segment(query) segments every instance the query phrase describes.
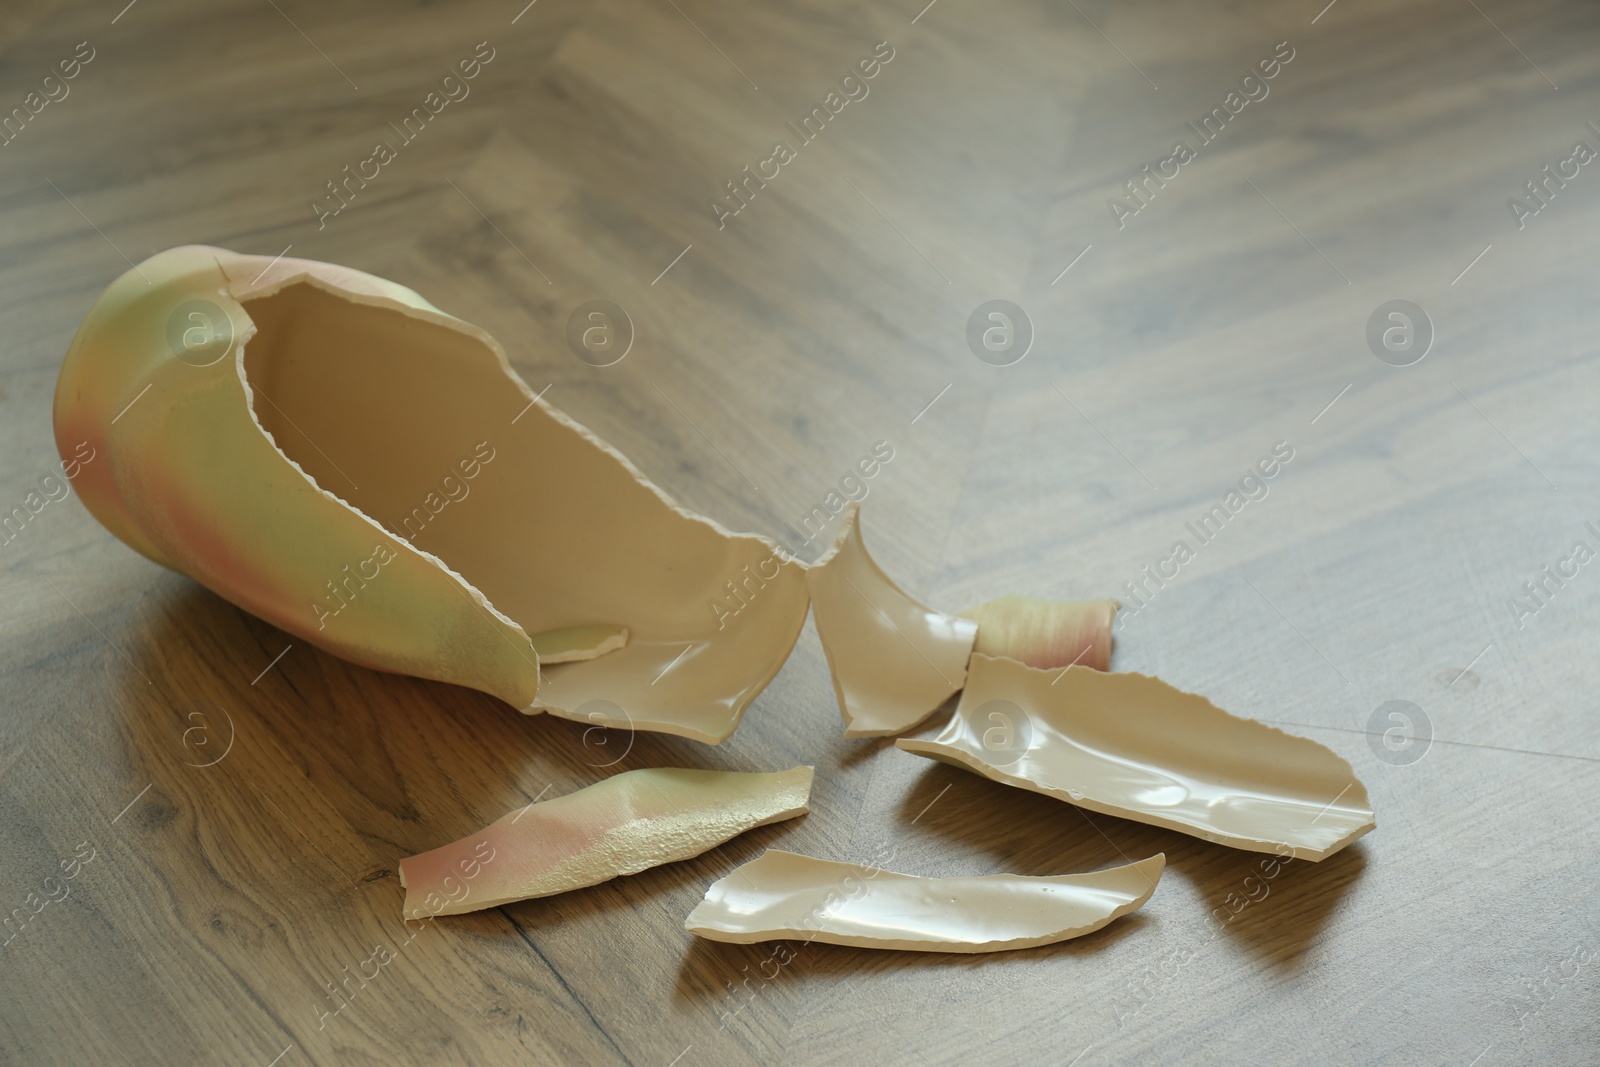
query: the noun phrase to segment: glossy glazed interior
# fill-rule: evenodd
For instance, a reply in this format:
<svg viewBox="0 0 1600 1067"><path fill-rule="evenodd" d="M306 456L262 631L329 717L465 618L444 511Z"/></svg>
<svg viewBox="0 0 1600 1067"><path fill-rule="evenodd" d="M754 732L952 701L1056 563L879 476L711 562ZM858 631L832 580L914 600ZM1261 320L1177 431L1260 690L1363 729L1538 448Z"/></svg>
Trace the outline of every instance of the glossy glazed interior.
<svg viewBox="0 0 1600 1067"><path fill-rule="evenodd" d="M598 625L568 627L536 632L530 637L541 664L547 666L567 662L577 662L593 659L623 647L627 644L629 633L626 627Z"/></svg>
<svg viewBox="0 0 1600 1067"><path fill-rule="evenodd" d="M480 688L522 708L532 701L540 672L526 634L444 564L389 532L316 483L280 452L253 419L239 351L254 331L224 265L229 264L247 279L261 275L269 260L194 246L162 252L117 279L91 307L69 349L57 383L54 416L57 446L65 456L80 441L90 442L97 456L75 479L83 504L116 536L148 557L192 577L226 599L308 643L363 665ZM389 282L323 264L306 265L364 298L399 305L410 299L427 315L422 299ZM233 338L226 351L197 360L172 342L173 325L183 328L192 313ZM355 590L355 598L331 620L316 613L333 588ZM362 567L379 567L379 581L361 579Z"/></svg>
<svg viewBox="0 0 1600 1067"><path fill-rule="evenodd" d="M686 929L707 939L736 943L783 939L812 940L855 947L972 953L1022 948L1053 943L1093 932L1142 905L1151 895L1165 865L1162 854L1135 863L1093 873L1043 877L1009 875L925 878L771 849L713 884L686 922Z"/></svg>
<svg viewBox="0 0 1600 1067"><path fill-rule="evenodd" d="M363 664L475 686L529 710L545 709L584 721L675 733L714 743L730 734L743 710L783 664L803 623L808 600L800 564L779 562L771 541L733 533L674 504L619 453L540 399L512 372L499 345L479 328L439 312L411 290L347 268L191 246L162 253L115 282L88 315L63 367L56 405L58 447L67 450L88 436L112 461L85 468L84 501L123 540L307 641ZM222 310L238 338L229 357L200 368L176 356L167 337L170 317L196 299ZM627 627L625 646L541 673L528 634L588 626ZM723 627L709 603L749 567L763 568L766 588L733 622ZM399 561L373 562L376 544Z"/></svg>
<svg viewBox="0 0 1600 1067"><path fill-rule="evenodd" d="M464 913L581 888L699 854L750 829L806 814L814 769L802 766L781 772L761 773L659 768L625 771L572 793L517 809L467 838L400 861L400 878L406 889L405 916L411 918Z"/></svg>
<svg viewBox="0 0 1600 1067"><path fill-rule="evenodd" d="M978 626L974 621L930 609L907 594L886 575L868 553L860 534L859 505L849 506L840 533L830 551L806 572L817 630L827 658L848 737L886 736L906 731L927 717L963 685Z"/></svg>
<svg viewBox="0 0 1600 1067"><path fill-rule="evenodd" d="M1319 743L1223 711L1202 696L1186 693L1150 676L1071 667L1064 672L1033 669L1010 659L973 656L961 701L947 727L933 740L901 739L897 747L972 770L995 780L1062 799L1088 809L1185 832L1203 839L1239 848L1319 860L1338 851L1376 826L1366 790L1346 761ZM1024 718L998 732L996 715L1011 716L1017 710Z"/></svg>

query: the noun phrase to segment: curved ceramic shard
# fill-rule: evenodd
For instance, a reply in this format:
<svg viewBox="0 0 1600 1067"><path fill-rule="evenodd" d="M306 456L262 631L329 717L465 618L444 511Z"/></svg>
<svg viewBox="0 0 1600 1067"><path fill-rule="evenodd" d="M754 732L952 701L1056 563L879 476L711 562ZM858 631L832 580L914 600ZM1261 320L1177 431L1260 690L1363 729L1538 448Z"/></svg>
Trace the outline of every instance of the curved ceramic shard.
<svg viewBox="0 0 1600 1067"><path fill-rule="evenodd" d="M676 769L642 769L621 773L569 794L518 809L471 836L400 862L406 918L463 913L586 887L663 864L694 857L750 829L807 814L813 767L801 766L783 772L761 773Z"/></svg>
<svg viewBox="0 0 1600 1067"><path fill-rule="evenodd" d="M1009 657L1036 668L1059 669L1076 664L1104 672L1110 669L1113 618L1121 603L1113 599L1085 601L1056 601L1013 594L991 600L962 612L963 616L979 623L974 651L985 655Z"/></svg>
<svg viewBox="0 0 1600 1067"><path fill-rule="evenodd" d="M921 604L898 587L870 557L860 535L858 504L850 504L834 546L806 572L817 627L849 738L899 734L922 721L963 685L978 626L974 621L943 613Z"/></svg>
<svg viewBox="0 0 1600 1067"><path fill-rule="evenodd" d="M1176 830L1213 842L1253 851L1279 852L1287 845L1296 857L1321 861L1376 826L1366 791L1345 760L1318 743L1221 710L1204 697L1181 691L1156 678L1133 673L1104 673L1077 666L1061 671L1036 670L1013 660L974 655L960 705L942 733L932 740L902 739L896 743L902 749L969 769L997 781L1055 797L1087 809Z"/></svg>
<svg viewBox="0 0 1600 1067"><path fill-rule="evenodd" d="M1011 875L930 878L901 874L771 849L713 884L685 923L687 930L706 939L743 944L768 940L794 939L868 948L974 953L1024 948L1054 943L1087 934L1140 907L1153 892L1164 867L1165 855L1094 873L1043 877Z"/></svg>
<svg viewBox="0 0 1600 1067"><path fill-rule="evenodd" d="M731 733L744 709L783 664L803 624L807 603L802 564L778 557L772 541L729 531L674 504L621 454L539 398L511 371L502 347L480 328L441 312L411 290L356 270L303 260L237 255L222 249L190 245L158 254L114 282L91 308L64 361L54 402L57 444L65 455L87 442L101 459L85 464L76 483L90 512L127 544L307 642L363 665L476 687L528 711L547 709L589 722L586 701L623 707L632 725L717 742ZM628 643L604 655L541 672L528 635L589 625L599 619L629 629ZM706 604L747 567L762 574L764 589L725 627Z"/></svg>

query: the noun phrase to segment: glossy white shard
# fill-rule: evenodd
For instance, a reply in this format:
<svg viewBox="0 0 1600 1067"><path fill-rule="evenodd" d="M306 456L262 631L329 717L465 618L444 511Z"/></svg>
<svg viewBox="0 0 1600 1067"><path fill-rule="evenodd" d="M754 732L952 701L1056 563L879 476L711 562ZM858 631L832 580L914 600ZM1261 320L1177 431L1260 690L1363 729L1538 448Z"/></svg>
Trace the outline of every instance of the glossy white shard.
<svg viewBox="0 0 1600 1067"><path fill-rule="evenodd" d="M1078 666L1059 671L1034 669L1009 659L974 655L961 701L948 725L935 739L900 739L899 748L968 769L994 780L1055 797L1087 809L1168 828L1241 849L1279 853L1287 845L1297 858L1320 860L1340 850L1376 826L1367 793L1348 762L1321 744L1224 711L1202 696L1183 692L1156 678L1134 673L1105 673Z"/></svg>
<svg viewBox="0 0 1600 1067"><path fill-rule="evenodd" d="M839 536L829 552L806 572L817 630L827 658L848 737L886 736L904 732L923 720L961 688L978 630L977 622L931 609L914 599L887 576L868 553L861 537L858 505L852 504L847 510Z"/></svg>
<svg viewBox="0 0 1600 1067"><path fill-rule="evenodd" d="M1085 935L1140 907L1154 891L1166 861L1160 854L1135 863L1092 873L1039 877L1005 874L959 877L919 877L771 849L713 884L686 922L686 929L705 939L744 944L768 940L796 939L859 947L965 953L978 953L1039 946Z"/></svg>

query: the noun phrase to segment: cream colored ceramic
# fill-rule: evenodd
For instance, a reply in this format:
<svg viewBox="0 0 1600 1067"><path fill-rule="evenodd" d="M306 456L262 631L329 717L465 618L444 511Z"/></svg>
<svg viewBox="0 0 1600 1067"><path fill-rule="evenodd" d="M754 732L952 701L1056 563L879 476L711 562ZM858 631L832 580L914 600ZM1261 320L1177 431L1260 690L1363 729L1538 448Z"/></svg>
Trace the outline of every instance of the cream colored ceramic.
<svg viewBox="0 0 1600 1067"><path fill-rule="evenodd" d="M989 656L1005 656L1039 668L1062 668L1076 664L1103 671L1110 669L1113 617L1121 604L1113 599L1086 601L1056 601L1011 594L963 611L962 616L979 623L974 651Z"/></svg>
<svg viewBox="0 0 1600 1067"><path fill-rule="evenodd" d="M89 510L126 543L303 640L364 665L480 688L524 709L720 742L785 660L803 624L808 599L801 564L782 561L765 538L735 534L674 504L617 451L540 399L512 372L501 346L483 330L439 311L412 290L354 270L305 260L237 255L222 249L190 245L158 254L115 281L91 308L63 363L55 403L56 437L63 452L87 440L104 459L86 466L76 483ZM541 674L529 635L594 626L629 631L624 645ZM732 621L718 619L710 603L747 571L761 574L765 587Z"/></svg>
<svg viewBox="0 0 1600 1067"><path fill-rule="evenodd" d="M1298 859L1323 860L1375 827L1367 792L1345 760L1318 743L1223 711L1206 699L1142 674L1104 673L1081 667L1050 671L1031 668L1013 660L974 655L965 690L950 724L933 740L901 739L897 747L969 769L995 780L1062 799L1083 808L1185 832L1205 840L1253 851L1278 852L1287 845Z"/></svg>
<svg viewBox="0 0 1600 1067"><path fill-rule="evenodd" d="M400 861L406 918L458 914L586 887L666 863L691 858L750 829L806 814L814 769L802 765L784 772L758 773L680 769L642 769L621 773L564 796L531 804L454 843Z"/></svg>
<svg viewBox="0 0 1600 1067"><path fill-rule="evenodd" d="M686 928L702 938L742 944L770 940L790 939L869 948L974 953L1024 948L1057 942L1093 932L1141 906L1153 892L1164 867L1164 855L1094 873L1041 877L1004 874L966 877L918 877L771 849L714 883L686 921Z"/></svg>
<svg viewBox="0 0 1600 1067"><path fill-rule="evenodd" d="M623 647L627 644L629 634L626 627L596 625L570 627L532 634L531 641L542 666L590 660Z"/></svg>
<svg viewBox="0 0 1600 1067"><path fill-rule="evenodd" d="M974 621L932 610L906 594L885 574L868 553L861 538L858 505L851 504L833 547L806 572L817 630L827 658L848 738L898 734L918 724L962 686L978 627Z"/></svg>

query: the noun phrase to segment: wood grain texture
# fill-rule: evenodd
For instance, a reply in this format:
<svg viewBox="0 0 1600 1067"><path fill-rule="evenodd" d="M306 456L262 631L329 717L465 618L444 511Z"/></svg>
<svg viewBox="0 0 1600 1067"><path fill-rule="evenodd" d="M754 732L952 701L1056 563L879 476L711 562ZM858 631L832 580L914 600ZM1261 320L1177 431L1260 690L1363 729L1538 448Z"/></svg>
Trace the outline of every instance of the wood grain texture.
<svg viewBox="0 0 1600 1067"><path fill-rule="evenodd" d="M1351 761L1371 792L1379 829L1337 857L1263 876L1258 857L1076 809L865 741L846 741L814 630L725 745L593 733L459 689L367 672L308 649L123 547L71 499L50 503L4 546L0 567L0 888L13 915L0 969L0 1060L10 1063L367 1064L860 1062L1590 1064L1600 1046L1600 871L1592 815L1600 801L1600 578L1586 566L1520 621L1509 603L1598 526L1600 168L1585 166L1520 230L1506 201L1600 131L1600 10L1554 0L1229 2L773 3L469 0L455 4L34 0L0 12L0 115L86 40L96 58L0 152L0 505L17 506L54 463L49 404L60 357L95 295L132 260L190 241L340 262L395 279L498 336L535 389L614 443L681 501L733 527L784 535L881 439L894 446L862 513L872 552L911 592L950 611L1005 593L1118 597L1280 440L1295 458L1123 626L1113 660L1325 743ZM697 942L681 923L713 879L778 843L791 850L925 874L1066 874L1166 851L1168 874L1145 909L1093 936L1061 945L974 959L811 946L780 968L768 948ZM703 857L573 893L405 929L395 864L523 805L635 766L777 769L804 762L818 767L811 816L748 834ZM496 58L347 208L320 227L311 204L483 40ZM1286 40L1295 58L1119 230L1107 202ZM638 330L628 358L598 370L566 350L567 316L595 297L622 304ZM1425 307L1437 336L1423 362L1396 369L1367 350L1367 318L1393 298ZM967 350L968 315L994 297L1022 305L1037 336L1022 362L994 368ZM789 131L881 40L895 57L809 144ZM710 203L782 141L797 153L722 229ZM1418 704L1433 736L1385 760L1383 703Z"/></svg>

